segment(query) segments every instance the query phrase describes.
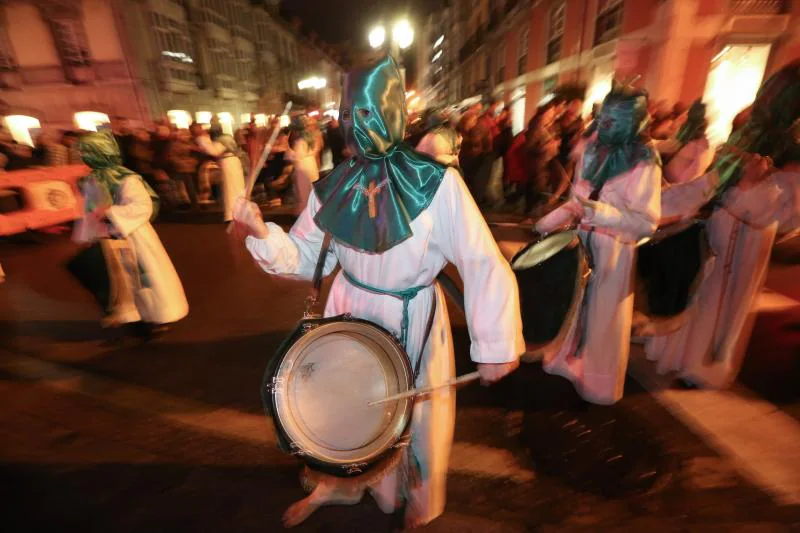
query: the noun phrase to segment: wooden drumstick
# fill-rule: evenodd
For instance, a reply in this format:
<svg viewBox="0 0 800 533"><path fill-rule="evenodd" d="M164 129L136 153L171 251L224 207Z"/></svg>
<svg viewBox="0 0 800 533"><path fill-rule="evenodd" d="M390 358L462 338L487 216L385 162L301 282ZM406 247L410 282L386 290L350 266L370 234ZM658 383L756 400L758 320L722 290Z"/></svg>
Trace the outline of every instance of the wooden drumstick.
<svg viewBox="0 0 800 533"><path fill-rule="evenodd" d="M414 397L425 394L444 388L468 383L480 379L480 373L476 371L449 380L439 385L416 389L412 389L401 393L396 394L380 400L376 400L368 403L368 406L372 406L379 405L407 398Z"/></svg>

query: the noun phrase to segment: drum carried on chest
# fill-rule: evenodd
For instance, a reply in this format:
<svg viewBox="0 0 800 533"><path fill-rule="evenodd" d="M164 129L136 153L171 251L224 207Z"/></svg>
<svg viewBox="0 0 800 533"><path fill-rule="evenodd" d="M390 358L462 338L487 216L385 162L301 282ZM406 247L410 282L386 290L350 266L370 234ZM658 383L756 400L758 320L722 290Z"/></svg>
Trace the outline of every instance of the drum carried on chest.
<svg viewBox="0 0 800 533"><path fill-rule="evenodd" d="M372 401L414 388L414 373L405 350L391 334L376 324L344 315L332 318L303 320L280 348L267 369L262 386L262 398L266 411L272 418L282 449L298 455L312 468L341 477L355 476L365 473L386 459L396 449L406 444L413 408L413 399L400 400L376 406L367 406Z"/></svg>
<svg viewBox="0 0 800 533"><path fill-rule="evenodd" d="M663 226L656 231L652 238L638 248L635 285L635 310L646 316L648 321L648 328L640 331L635 327L635 334L643 335L669 332L680 326L680 322L676 320L691 304L702 279L707 261L713 257L707 238L705 224L701 221L692 220Z"/></svg>
<svg viewBox="0 0 800 533"><path fill-rule="evenodd" d="M528 344L543 344L552 342L565 334L570 322L578 311L591 272L588 255L576 231L569 230L554 233L530 243L517 253L511 261L511 266L516 276L519 286L524 338Z"/></svg>

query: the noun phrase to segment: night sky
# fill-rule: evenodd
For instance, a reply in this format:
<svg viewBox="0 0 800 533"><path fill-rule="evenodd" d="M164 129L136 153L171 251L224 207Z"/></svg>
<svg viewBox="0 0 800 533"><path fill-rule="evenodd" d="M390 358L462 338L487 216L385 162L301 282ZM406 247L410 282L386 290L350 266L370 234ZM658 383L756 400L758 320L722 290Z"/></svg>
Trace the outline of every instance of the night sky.
<svg viewBox="0 0 800 533"><path fill-rule="evenodd" d="M413 25L415 16L419 16L442 4L442 0L283 0L282 11L287 18L294 14L302 19L306 27L314 30L325 40L333 44L349 40L355 46L366 42L369 28L383 17L389 25L391 20L404 14L408 15Z"/></svg>

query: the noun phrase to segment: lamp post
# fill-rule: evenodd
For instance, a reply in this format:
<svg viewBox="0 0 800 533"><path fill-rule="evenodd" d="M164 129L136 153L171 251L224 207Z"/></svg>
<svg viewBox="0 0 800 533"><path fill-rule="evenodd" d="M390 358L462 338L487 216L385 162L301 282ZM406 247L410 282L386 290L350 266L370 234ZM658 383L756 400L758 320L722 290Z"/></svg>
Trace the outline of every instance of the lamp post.
<svg viewBox="0 0 800 533"><path fill-rule="evenodd" d="M390 39L388 45L390 55L395 58L400 68L404 86L405 86L405 70L402 59L401 51L410 47L414 39L414 31L410 23L407 19L400 19L393 25ZM370 30L368 36L368 40L371 47L376 50L380 49L386 45L387 39L387 34L386 29L381 23Z"/></svg>

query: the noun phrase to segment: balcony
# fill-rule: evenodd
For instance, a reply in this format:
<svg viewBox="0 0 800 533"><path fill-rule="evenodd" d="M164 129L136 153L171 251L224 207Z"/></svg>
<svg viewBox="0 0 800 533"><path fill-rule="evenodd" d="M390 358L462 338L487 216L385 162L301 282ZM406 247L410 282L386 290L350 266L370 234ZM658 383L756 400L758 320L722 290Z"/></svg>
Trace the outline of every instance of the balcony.
<svg viewBox="0 0 800 533"><path fill-rule="evenodd" d="M788 1L783 0L731 0L730 11L736 15L775 15L785 13Z"/></svg>

